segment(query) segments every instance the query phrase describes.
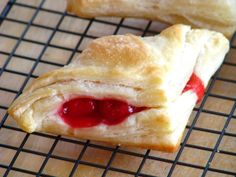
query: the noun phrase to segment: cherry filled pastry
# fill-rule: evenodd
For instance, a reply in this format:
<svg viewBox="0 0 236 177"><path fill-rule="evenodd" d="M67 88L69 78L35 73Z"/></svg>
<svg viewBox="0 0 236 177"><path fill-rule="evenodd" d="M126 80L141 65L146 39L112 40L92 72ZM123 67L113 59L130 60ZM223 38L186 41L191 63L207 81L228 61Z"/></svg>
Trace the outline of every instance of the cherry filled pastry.
<svg viewBox="0 0 236 177"><path fill-rule="evenodd" d="M46 73L38 78L13 102L8 111L11 116L15 119L20 127L27 132L39 131L88 139L127 146L134 146L172 152L178 148L185 127L194 105L201 100L209 80L221 64L225 55L229 49L229 42L221 33L200 29L193 29L185 25L175 25L166 29L156 36L150 37L138 37L130 34L126 35L106 36L92 41L76 60L63 68Z"/></svg>

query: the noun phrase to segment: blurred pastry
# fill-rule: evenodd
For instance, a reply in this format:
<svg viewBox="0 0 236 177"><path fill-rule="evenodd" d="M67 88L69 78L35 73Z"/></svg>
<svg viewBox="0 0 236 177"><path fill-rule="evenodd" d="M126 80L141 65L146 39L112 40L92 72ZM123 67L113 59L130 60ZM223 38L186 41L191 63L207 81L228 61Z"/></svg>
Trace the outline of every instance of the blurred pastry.
<svg viewBox="0 0 236 177"><path fill-rule="evenodd" d="M218 31L222 33L228 37L232 36L236 29L236 0L203 0L205 1L197 0L67 0L67 10L79 16L88 18L106 16L127 17L144 18L154 20L159 20L170 24L174 24L181 23L190 25L194 27L203 28L207 28L213 30Z"/></svg>

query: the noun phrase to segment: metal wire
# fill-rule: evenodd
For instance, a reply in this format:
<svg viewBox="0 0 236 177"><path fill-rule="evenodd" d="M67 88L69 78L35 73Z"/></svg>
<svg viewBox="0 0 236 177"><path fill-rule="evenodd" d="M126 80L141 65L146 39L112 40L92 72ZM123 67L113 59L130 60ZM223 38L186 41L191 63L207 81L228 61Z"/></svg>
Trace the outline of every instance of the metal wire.
<svg viewBox="0 0 236 177"><path fill-rule="evenodd" d="M31 150L24 147L30 135L26 133L19 147L16 147L11 145L0 143L0 147L16 151L16 152L9 165L1 164L0 162L0 167L6 170L3 176L8 176L10 171L16 171L37 176L51 176L43 173L46 166L50 158L56 159L72 163L74 164L69 175L71 177L75 174L77 168L80 164L89 166L104 170L103 171L102 176L107 176L108 172L112 171L135 176L151 177L153 175L143 173L142 170L147 160L152 160L160 162L167 163L171 165L170 169L167 175L168 177L173 176L173 173L177 165L203 170L201 176L206 176L208 171L236 176L236 172L211 167L211 163L216 153L224 154L232 156L236 156L236 153L224 150L218 150L221 142L224 136L236 138L236 133L227 132L226 129L229 125L231 120L236 118L234 114L236 107L236 97L214 94L211 91L216 81L223 81L229 83L236 84L236 80L221 77L219 74L222 68L220 68L212 78L204 98L199 107L194 109L196 113L192 122L191 125L186 126L187 133L176 156L173 160L168 158L152 156L151 150L147 150L144 154L122 149L118 146L113 148L108 146L101 145L88 141L85 142L64 137L51 135L44 133L35 132L31 135L35 135L53 140L51 147L47 153ZM26 77L19 90L15 90L8 88L4 88L0 87L0 91L3 91L15 94L17 98L25 87L30 78L35 78L39 76L33 74L38 64L42 63L54 66L63 66L63 64L43 60L42 58L47 48L51 47L71 52L66 64L70 63L76 53L81 51L79 49L82 43L85 38L94 39L98 37L87 33L94 22L104 24L115 26L116 28L113 34L117 34L120 28L125 28L142 32L142 36L149 34L154 34L158 33L149 29L152 23L150 20L144 29L130 25L124 24L124 19L122 19L117 23L107 21L98 19L82 19L89 21L83 33L66 30L59 28L65 17L81 18L67 13L43 8L45 0L42 0L40 4L37 7L17 2L14 0L9 0L9 1L3 10L0 17L0 27L3 22L6 21L25 25L26 27L20 36L18 37L0 33L0 37L18 40L11 52L0 51L0 54L6 55L7 58L0 70L0 78L4 72L18 75ZM26 169L14 167L16 160L21 152L24 152L40 156L45 158L41 166L38 171L33 171ZM209 157L206 164L202 166L180 161L180 157L181 157L185 148L191 148L206 151L210 153ZM206 113L212 115L222 116L227 118L221 131L196 126L197 121L202 113ZM213 148L196 145L188 144L190 136L194 130L219 135L215 145ZM71 143L83 146L81 151L76 160L68 157L63 157L53 154L55 148L59 141ZM112 165L117 153L137 157L142 159L138 167L135 172L128 170L112 166ZM111 156L106 165L103 165L83 160L83 156L88 148L94 148L106 151L111 152ZM234 102L230 112L226 113L219 112L205 109L205 105L209 97L226 100ZM55 44L50 43L57 32L75 35L81 37L74 48L63 47ZM27 42L43 46L42 50L37 58L30 57L17 54L15 53L21 42ZM35 10L35 11L30 20L27 22L7 17L8 14L13 6L17 6ZM51 27L37 24L33 22L40 11L59 15L60 17L55 27ZM36 27L52 31L51 35L46 42L37 41L25 38L26 33L28 32L30 27ZM12 70L7 67L12 59L14 57L34 62L31 70L27 73ZM0 129L6 129L17 132L23 132L21 129L5 124L8 114L6 113L3 117L0 123ZM224 65L232 67L236 67L235 63L224 61ZM231 49L236 49L236 47L233 43L233 40L236 40L236 36L235 34L231 42ZM8 107L0 104L0 109L6 110Z"/></svg>

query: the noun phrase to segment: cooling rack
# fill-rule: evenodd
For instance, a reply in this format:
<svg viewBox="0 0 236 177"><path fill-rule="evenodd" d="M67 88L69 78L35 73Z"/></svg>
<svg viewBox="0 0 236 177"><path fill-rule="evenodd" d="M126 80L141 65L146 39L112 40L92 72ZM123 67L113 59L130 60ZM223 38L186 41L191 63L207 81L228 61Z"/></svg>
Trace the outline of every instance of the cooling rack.
<svg viewBox="0 0 236 177"><path fill-rule="evenodd" d="M236 34L231 41L231 49L222 66L212 78L206 91L204 99L195 107L185 131L181 146L176 153L171 154L148 150L108 145L92 141L87 141L49 134L36 132L32 134L28 134L22 131L8 115L7 110L12 101L23 91L26 85L39 75L47 71L61 67L71 62L85 47L90 40L105 35L131 33L143 36L158 34L166 25L156 22L138 19L106 18L84 19L66 13L65 8L66 4L65 0L9 0L5 7L1 7L0 26L0 176L107 176L116 177L140 176L144 177L165 176L236 176L236 56Z"/></svg>

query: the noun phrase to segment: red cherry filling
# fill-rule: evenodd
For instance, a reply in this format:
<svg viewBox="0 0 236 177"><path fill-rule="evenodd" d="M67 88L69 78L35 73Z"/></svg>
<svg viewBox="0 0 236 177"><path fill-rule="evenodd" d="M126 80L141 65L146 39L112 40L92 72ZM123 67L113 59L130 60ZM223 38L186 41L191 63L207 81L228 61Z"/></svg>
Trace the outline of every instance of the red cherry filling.
<svg viewBox="0 0 236 177"><path fill-rule="evenodd" d="M137 107L130 105L124 101L113 99L103 99L83 98L79 97L79 98L72 99L64 103L60 108L58 113L65 123L74 128L83 128L95 126L102 123L108 125L115 125L120 123L124 121L129 115L142 111L148 108L142 107ZM197 103L201 100L204 94L204 86L201 80L198 76L193 73L191 77L187 83L183 91L184 92L191 90L197 94L198 98Z"/></svg>
<svg viewBox="0 0 236 177"><path fill-rule="evenodd" d="M63 114L68 115L73 117L78 116L84 116L92 114L96 111L95 109L97 108L96 103L96 101L88 98L82 98L78 99L75 99L71 100L68 102L64 103L63 108L64 106L63 113Z"/></svg>
<svg viewBox="0 0 236 177"><path fill-rule="evenodd" d="M183 90L183 93L189 90L191 90L196 93L196 94L198 97L197 103L201 101L201 100L204 95L204 85L200 78L194 73L193 73L190 78L185 87Z"/></svg>
<svg viewBox="0 0 236 177"><path fill-rule="evenodd" d="M99 124L102 123L109 125L114 125L118 124L122 122L130 115L137 112L144 110L145 108L141 107L137 107L129 105L125 102L119 100L111 99L98 100L90 98L75 98L64 103L59 111L59 114L64 121L65 122L72 127L77 128L82 128L94 126Z"/></svg>
<svg viewBox="0 0 236 177"><path fill-rule="evenodd" d="M64 121L68 124L73 127L89 127L94 126L100 123L101 122L101 118L99 116L96 118L95 119L96 114L96 110L97 106L96 100L91 99L87 98L80 98L78 99L73 99L63 104L61 109L59 112L60 115Z"/></svg>
<svg viewBox="0 0 236 177"><path fill-rule="evenodd" d="M123 121L125 117L129 116L130 114L134 113L134 107L129 105L125 102L114 100L103 100L105 101L101 101L99 105L99 110L102 116L103 118L104 116L103 123L110 125L118 124L119 123Z"/></svg>

